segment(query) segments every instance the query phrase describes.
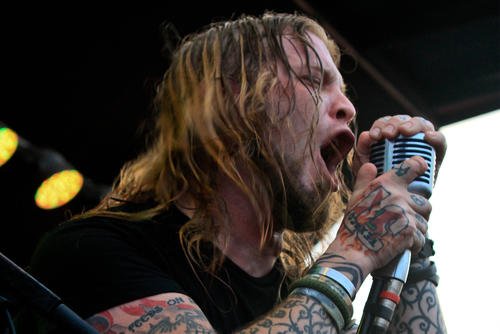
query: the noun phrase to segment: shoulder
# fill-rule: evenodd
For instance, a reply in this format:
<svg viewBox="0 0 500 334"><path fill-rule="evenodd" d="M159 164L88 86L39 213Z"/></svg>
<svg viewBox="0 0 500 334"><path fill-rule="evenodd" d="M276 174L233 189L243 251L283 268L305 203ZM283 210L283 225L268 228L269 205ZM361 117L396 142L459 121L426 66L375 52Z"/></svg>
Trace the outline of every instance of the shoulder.
<svg viewBox="0 0 500 334"><path fill-rule="evenodd" d="M103 256L110 251L115 252L119 250L130 249L146 250L144 246L153 246L158 243L163 245L176 243L178 231L186 219L176 210L170 210L152 220L132 221L116 217L101 216L97 215L68 221L61 224L44 235L40 240L34 253L33 262L38 262L42 257L61 258L71 256L72 260L78 259L79 254L86 255L97 253Z"/></svg>
<svg viewBox="0 0 500 334"><path fill-rule="evenodd" d="M115 305L164 292L175 291L182 292L183 290L173 276L171 259L182 260L182 251L175 231L179 229L176 222L150 220L133 222L120 219L97 216L64 223L44 236L40 242L31 261L30 270L32 274L82 315L90 315Z"/></svg>

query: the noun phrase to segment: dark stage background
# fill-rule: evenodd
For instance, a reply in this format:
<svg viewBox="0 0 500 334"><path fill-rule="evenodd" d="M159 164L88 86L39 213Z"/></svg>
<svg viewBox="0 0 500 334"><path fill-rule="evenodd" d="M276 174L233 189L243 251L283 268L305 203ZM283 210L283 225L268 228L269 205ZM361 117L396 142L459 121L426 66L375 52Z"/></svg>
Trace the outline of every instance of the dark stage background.
<svg viewBox="0 0 500 334"><path fill-rule="evenodd" d="M383 115L405 113L425 116L441 126L492 110L500 108L500 53L499 2L490 0L462 1L426 1L412 2L390 1L279 1L216 2L202 5L195 2L169 2L114 6L82 2L60 5L19 3L4 11L2 47L4 81L4 106L0 114L0 119L33 145L52 149L60 153L92 182L106 186L111 184L123 163L132 158L144 147L143 129L147 127L153 89L168 64L162 52L161 24L168 21L184 36L213 21L237 16L242 13L259 14L265 10L305 12L322 20L342 46L346 56L341 68L353 102L358 110L360 130L364 130L377 118ZM57 210L43 211L34 207L31 180L34 171L13 160L0 168L1 210L0 251L24 267L42 233L64 219L71 212L77 212L94 204L93 200L81 201Z"/></svg>

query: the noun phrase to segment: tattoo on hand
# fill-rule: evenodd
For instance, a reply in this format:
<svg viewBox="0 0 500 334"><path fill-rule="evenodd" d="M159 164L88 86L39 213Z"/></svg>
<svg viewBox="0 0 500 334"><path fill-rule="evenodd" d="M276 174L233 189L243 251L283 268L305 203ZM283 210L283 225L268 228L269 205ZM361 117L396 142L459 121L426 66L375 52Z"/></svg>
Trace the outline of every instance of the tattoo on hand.
<svg viewBox="0 0 500 334"><path fill-rule="evenodd" d="M404 163L401 163L395 170L396 175L401 177L402 176L406 175L410 169L410 167L405 165Z"/></svg>
<svg viewBox="0 0 500 334"><path fill-rule="evenodd" d="M414 215L416 219L419 223L423 225L427 225L427 222L425 218L421 215L417 213L414 214Z"/></svg>
<svg viewBox="0 0 500 334"><path fill-rule="evenodd" d="M342 241L346 239L353 233L361 243L371 251L377 252L384 247L383 238L385 234L397 235L409 225L409 220L404 209L397 205L382 205L382 201L392 195L380 184L369 193L346 214L345 226L347 231L343 231L340 236Z"/></svg>
<svg viewBox="0 0 500 334"><path fill-rule="evenodd" d="M419 206L425 206L426 202L426 200L422 197L418 195L414 194L411 194L410 196L414 203L418 205Z"/></svg>

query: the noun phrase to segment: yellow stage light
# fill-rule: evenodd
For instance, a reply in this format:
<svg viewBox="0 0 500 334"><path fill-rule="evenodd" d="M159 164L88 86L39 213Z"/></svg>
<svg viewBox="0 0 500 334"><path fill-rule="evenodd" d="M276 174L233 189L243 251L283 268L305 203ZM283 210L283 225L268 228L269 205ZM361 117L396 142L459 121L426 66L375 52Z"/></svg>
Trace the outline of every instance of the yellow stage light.
<svg viewBox="0 0 500 334"><path fill-rule="evenodd" d="M18 144L18 135L14 131L7 127L0 127L0 166L4 165L12 156L15 152L17 148Z"/></svg>
<svg viewBox="0 0 500 334"><path fill-rule="evenodd" d="M48 210L60 207L72 200L80 191L83 185L83 176L76 170L64 170L54 174L44 181L42 183L35 193L35 202L38 207Z"/></svg>

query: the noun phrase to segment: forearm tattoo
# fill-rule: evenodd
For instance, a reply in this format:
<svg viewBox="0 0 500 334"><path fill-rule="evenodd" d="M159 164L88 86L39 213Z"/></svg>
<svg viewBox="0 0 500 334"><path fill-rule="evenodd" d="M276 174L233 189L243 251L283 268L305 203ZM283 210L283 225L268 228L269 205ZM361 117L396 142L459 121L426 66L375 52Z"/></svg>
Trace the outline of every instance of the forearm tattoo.
<svg viewBox="0 0 500 334"><path fill-rule="evenodd" d="M332 254L326 254L321 256L315 264L320 265L332 266L334 263L334 269L346 275L351 281L356 288L359 288L365 277L365 273L363 273L361 267L354 263L345 261L345 259L343 256Z"/></svg>
<svg viewBox="0 0 500 334"><path fill-rule="evenodd" d="M325 311L323 307L314 299L307 296L299 295L292 295L268 316L263 319L258 320L248 327L238 333L252 334L259 333L316 333L333 334L338 333L330 317Z"/></svg>
<svg viewBox="0 0 500 334"><path fill-rule="evenodd" d="M388 332L389 334L402 333L411 334L416 333L441 334L446 333L446 329L436 292L435 286L430 282L426 280L418 283L405 285L400 297L400 302L395 312L394 317Z"/></svg>
<svg viewBox="0 0 500 334"><path fill-rule="evenodd" d="M381 250L384 246L383 237L388 233L394 236L397 235L409 226L409 221L406 211L400 206L391 204L387 205L382 204L383 200L391 196L391 193L381 185L379 184L373 186L372 190L346 214L345 225L346 230L340 232L340 238L345 246L362 249L356 242L350 242L349 238L354 235L358 242L359 242L370 251L377 252Z"/></svg>

